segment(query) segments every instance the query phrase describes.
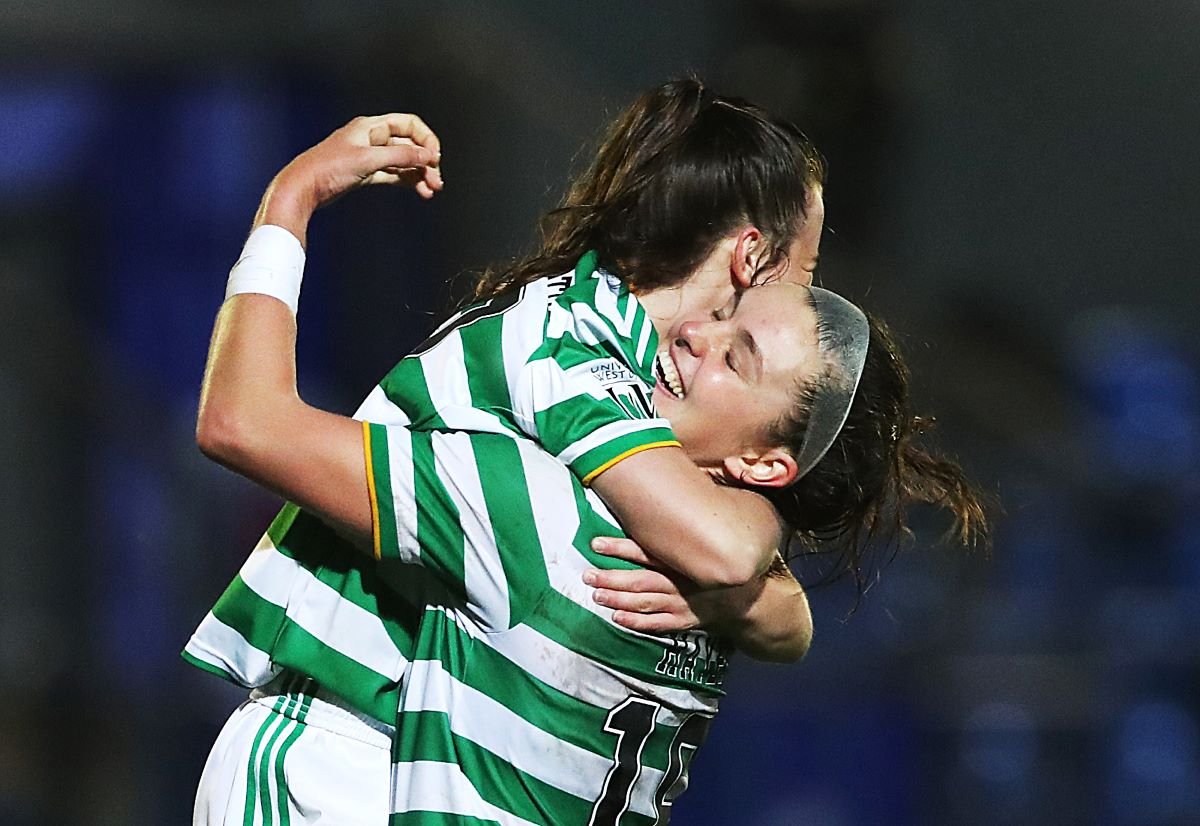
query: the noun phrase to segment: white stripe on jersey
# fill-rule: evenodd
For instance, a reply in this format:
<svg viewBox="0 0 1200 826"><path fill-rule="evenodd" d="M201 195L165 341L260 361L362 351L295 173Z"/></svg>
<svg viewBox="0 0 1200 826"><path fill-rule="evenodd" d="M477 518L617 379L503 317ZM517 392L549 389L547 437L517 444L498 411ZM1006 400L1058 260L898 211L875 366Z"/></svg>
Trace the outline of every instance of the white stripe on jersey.
<svg viewBox="0 0 1200 826"><path fill-rule="evenodd" d="M465 537L464 579L469 601L477 623L484 628L502 630L508 627L510 616L508 584L500 559L484 498L469 433L429 433L434 455L435 471L459 512L459 522ZM401 560L424 565L417 538L419 530L411 433L404 428L387 428L390 477L397 543Z"/></svg>
<svg viewBox="0 0 1200 826"><path fill-rule="evenodd" d="M569 309L573 318L573 331L568 328L568 332L573 332L575 338L589 347L594 347L601 342L611 342L619 345L619 340L615 339L611 328L597 312L589 305L578 302L571 304Z"/></svg>
<svg viewBox="0 0 1200 826"><path fill-rule="evenodd" d="M569 465L588 451L623 435L656 428L669 428L669 423L664 419L653 419L616 421L602 426L562 451L555 457L565 465Z"/></svg>
<svg viewBox="0 0 1200 826"><path fill-rule="evenodd" d="M499 823L503 826L537 826L531 822L506 812L482 799L471 782L456 764L424 761L396 764L391 810L396 813L413 812L445 812ZM402 807L397 808L396 801L406 801Z"/></svg>
<svg viewBox="0 0 1200 826"><path fill-rule="evenodd" d="M641 696L663 705L656 718L660 724L675 726L680 725L686 715L696 712L716 714L719 699L687 690L652 684L605 668L594 660L571 650L526 625L518 625L506 633L485 635L481 639L491 648L541 682L591 705L606 709L613 704L612 682L621 679L629 688L629 693Z"/></svg>
<svg viewBox="0 0 1200 826"><path fill-rule="evenodd" d="M597 616L611 622L613 610L597 604L591 597L593 589L582 581L583 572L592 565L572 544L580 523L577 504L569 470L534 444L526 442L517 442L528 489L531 493L529 498L550 587Z"/></svg>
<svg viewBox="0 0 1200 826"><path fill-rule="evenodd" d="M408 425L411 420L403 410L388 398L382 387L377 385L360 406L353 416L356 420L388 425Z"/></svg>
<svg viewBox="0 0 1200 826"><path fill-rule="evenodd" d="M531 417L558 403L577 396L586 395L596 399L607 399L602 385L592 378L591 367L604 359L599 358L564 370L552 357L529 362L516 389L523 404L532 406L527 415Z"/></svg>
<svg viewBox="0 0 1200 826"><path fill-rule="evenodd" d="M469 610L483 611L478 620L485 629L502 630L508 628L510 620L509 589L487 508L469 435L461 433L446 434L430 433L438 476L459 512L459 522L465 537L464 577Z"/></svg>
<svg viewBox="0 0 1200 826"><path fill-rule="evenodd" d="M286 609L286 615L307 632L326 645L392 681L400 678L407 663L378 616L341 597L339 592L317 579L310 571L277 550L268 535L264 537L240 571L242 578L250 588L263 599Z"/></svg>
<svg viewBox="0 0 1200 826"><path fill-rule="evenodd" d="M307 570L303 569L308 583L298 597L293 597L287 608L287 616L316 639L365 667L393 681L399 680L403 674L408 662L391 637L379 616L341 597L339 592L310 574Z"/></svg>
<svg viewBox="0 0 1200 826"><path fill-rule="evenodd" d="M488 695L459 681L444 670L441 661L418 660L413 662L401 704L403 712L432 711L446 713L451 730L460 736L500 756L505 762L553 787L589 801L612 764L612 756L597 754L547 733ZM654 775L650 788L656 788L663 772L645 766L642 772ZM650 812L640 809L643 814L652 814L652 801L640 800L642 807L650 805Z"/></svg>
<svg viewBox="0 0 1200 826"><path fill-rule="evenodd" d="M557 303L550 303L547 308L547 314L545 324L545 332L544 339L549 340L559 340L574 326L574 318L568 309Z"/></svg>
<svg viewBox="0 0 1200 826"><path fill-rule="evenodd" d="M241 567L239 574L245 583L261 598L284 609L295 584L295 578L302 570L294 561L281 555L269 534L264 534Z"/></svg>
<svg viewBox="0 0 1200 826"><path fill-rule="evenodd" d="M461 335L459 330L454 330L433 348L419 357L422 369L426 377L425 386L434 409L449 428L511 434L495 415L471 407L471 395Z"/></svg>
<svg viewBox="0 0 1200 826"><path fill-rule="evenodd" d="M647 349L653 330L653 325L648 315L644 315L636 349L635 358L636 362L640 364L644 361Z"/></svg>
<svg viewBox="0 0 1200 826"><path fill-rule="evenodd" d="M435 410L441 412L443 408L461 405L470 406L470 386L467 382L467 365L462 353L462 336L458 334L458 330L454 330L429 351L420 355L421 371L425 373L425 387Z"/></svg>
<svg viewBox="0 0 1200 826"><path fill-rule="evenodd" d="M420 563L420 548L416 539L418 529L414 485L414 466L412 452L412 437L409 430L398 427L387 427L386 432L389 460L389 475L391 483L392 505L399 559L409 563Z"/></svg>
<svg viewBox="0 0 1200 826"><path fill-rule="evenodd" d="M524 287L525 293L522 303L505 313L501 333L501 344L504 363L506 385L509 389L512 412L515 422L529 437L536 440L538 433L532 412L525 409L529 394L519 392L519 387L527 362L532 354L543 342L543 317L547 311L549 279L540 279Z"/></svg>
<svg viewBox="0 0 1200 826"><path fill-rule="evenodd" d="M210 612L199 625L186 646L184 651L200 660L229 673L241 686L252 687L264 685L278 674L279 669L272 664L269 655L252 646L240 632L222 622Z"/></svg>
<svg viewBox="0 0 1200 826"><path fill-rule="evenodd" d="M613 324L621 338L627 340L632 339L633 333L633 324L639 308L637 301L630 295L626 293L626 308L624 314L618 309L618 299L620 284L616 278L603 273L597 286L595 300L596 310Z"/></svg>

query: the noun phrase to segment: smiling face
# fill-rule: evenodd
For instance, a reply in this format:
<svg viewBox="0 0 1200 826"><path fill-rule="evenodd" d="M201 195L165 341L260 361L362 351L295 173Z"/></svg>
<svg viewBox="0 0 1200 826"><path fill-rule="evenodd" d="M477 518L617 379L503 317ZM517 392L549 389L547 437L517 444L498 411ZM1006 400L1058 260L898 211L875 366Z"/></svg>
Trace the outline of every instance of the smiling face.
<svg viewBox="0 0 1200 826"><path fill-rule="evenodd" d="M820 372L824 363L818 349L817 319L806 288L792 284L772 283L747 290L709 318L679 323L667 337L658 354L653 398L660 414L668 419L687 453L699 466L741 478L737 472L730 472L730 459L762 455L777 448L766 441L772 426L795 404L801 387Z"/></svg>

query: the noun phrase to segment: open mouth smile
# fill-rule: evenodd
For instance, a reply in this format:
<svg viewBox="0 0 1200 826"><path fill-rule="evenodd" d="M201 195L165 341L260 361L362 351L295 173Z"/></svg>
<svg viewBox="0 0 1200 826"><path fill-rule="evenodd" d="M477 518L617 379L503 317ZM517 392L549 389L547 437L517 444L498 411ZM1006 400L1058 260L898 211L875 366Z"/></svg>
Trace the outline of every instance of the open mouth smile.
<svg viewBox="0 0 1200 826"><path fill-rule="evenodd" d="M657 355L655 361L655 373L660 385L670 392L676 399L683 399L685 395L684 388L676 367L667 351L660 351Z"/></svg>

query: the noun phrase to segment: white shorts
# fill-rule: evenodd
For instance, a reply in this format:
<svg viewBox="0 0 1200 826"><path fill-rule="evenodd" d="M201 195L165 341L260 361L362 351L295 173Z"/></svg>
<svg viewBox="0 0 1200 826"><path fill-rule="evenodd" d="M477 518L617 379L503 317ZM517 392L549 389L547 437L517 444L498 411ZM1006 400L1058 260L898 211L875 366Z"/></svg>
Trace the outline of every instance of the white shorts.
<svg viewBox="0 0 1200 826"><path fill-rule="evenodd" d="M302 677L288 674L253 692L224 725L209 756L199 784L192 826L298 826L317 823L329 826L386 826L389 814L391 758L391 728L352 711Z"/></svg>

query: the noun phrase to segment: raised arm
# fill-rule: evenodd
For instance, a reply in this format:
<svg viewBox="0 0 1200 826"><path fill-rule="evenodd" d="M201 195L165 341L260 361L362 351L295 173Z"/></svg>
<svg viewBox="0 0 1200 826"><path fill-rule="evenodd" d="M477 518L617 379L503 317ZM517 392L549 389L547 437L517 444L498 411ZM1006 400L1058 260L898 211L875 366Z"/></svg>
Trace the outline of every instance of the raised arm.
<svg viewBox="0 0 1200 826"><path fill-rule="evenodd" d="M295 364L296 306L308 220L316 208L357 185L390 184L411 186L427 199L441 188L438 139L413 115L388 115L371 118L358 118L294 160L277 175L264 196L254 223L254 232L232 276L227 298L217 316L203 383L196 432L197 443L207 456L324 518L356 542L370 546L372 524L361 423L305 404L298 395ZM258 256L271 262L271 267L257 267ZM274 265L282 259L294 264L282 269Z"/></svg>

